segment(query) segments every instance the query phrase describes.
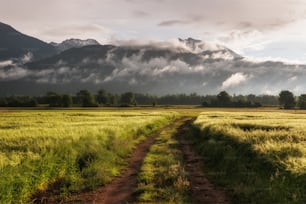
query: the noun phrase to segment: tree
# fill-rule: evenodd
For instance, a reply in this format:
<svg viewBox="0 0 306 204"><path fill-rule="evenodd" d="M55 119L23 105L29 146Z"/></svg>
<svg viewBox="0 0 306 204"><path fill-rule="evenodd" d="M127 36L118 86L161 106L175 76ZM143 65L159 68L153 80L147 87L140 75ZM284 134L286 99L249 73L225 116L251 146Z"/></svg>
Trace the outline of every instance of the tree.
<svg viewBox="0 0 306 204"><path fill-rule="evenodd" d="M30 98L25 99L23 103L23 106L26 107L36 107L38 104L37 100L33 98L29 97Z"/></svg>
<svg viewBox="0 0 306 204"><path fill-rule="evenodd" d="M298 99L298 103L297 104L300 109L306 109L306 94L301 94L303 95L300 95Z"/></svg>
<svg viewBox="0 0 306 204"><path fill-rule="evenodd" d="M250 94L246 96L248 102L249 100L251 103L255 103L256 101L256 95L252 94Z"/></svg>
<svg viewBox="0 0 306 204"><path fill-rule="evenodd" d="M62 100L61 95L58 94L54 92L48 92L46 96L46 102L48 103L50 107L61 107L62 105Z"/></svg>
<svg viewBox="0 0 306 204"><path fill-rule="evenodd" d="M73 103L72 101L72 97L70 95L66 94L65 93L62 97L62 106L65 107L71 107Z"/></svg>
<svg viewBox="0 0 306 204"><path fill-rule="evenodd" d="M6 107L8 104L7 100L5 98L1 98L0 101L0 106L2 107Z"/></svg>
<svg viewBox="0 0 306 204"><path fill-rule="evenodd" d="M118 98L120 98L116 95L114 95L110 93L108 93L109 104L114 106L117 105L118 105L118 100L119 102Z"/></svg>
<svg viewBox="0 0 306 204"><path fill-rule="evenodd" d="M127 92L123 94L122 93L120 100L120 105L123 106L127 106L134 105L138 104L136 102L135 95L131 92Z"/></svg>
<svg viewBox="0 0 306 204"><path fill-rule="evenodd" d="M99 90L96 98L98 103L101 105L105 105L109 104L109 98L107 92L103 90Z"/></svg>
<svg viewBox="0 0 306 204"><path fill-rule="evenodd" d="M96 107L98 106L92 94L87 90L82 90L77 93L77 96L81 105L83 106L81 107Z"/></svg>
<svg viewBox="0 0 306 204"><path fill-rule="evenodd" d="M219 105L224 106L230 106L231 102L231 96L225 91L221 91L217 96L217 98Z"/></svg>
<svg viewBox="0 0 306 204"><path fill-rule="evenodd" d="M284 109L290 109L294 108L295 105L295 101L293 93L287 90L284 90L279 93L279 101L280 105L282 105Z"/></svg>
<svg viewBox="0 0 306 204"><path fill-rule="evenodd" d="M155 99L152 103L152 106L155 107L156 107L157 103Z"/></svg>

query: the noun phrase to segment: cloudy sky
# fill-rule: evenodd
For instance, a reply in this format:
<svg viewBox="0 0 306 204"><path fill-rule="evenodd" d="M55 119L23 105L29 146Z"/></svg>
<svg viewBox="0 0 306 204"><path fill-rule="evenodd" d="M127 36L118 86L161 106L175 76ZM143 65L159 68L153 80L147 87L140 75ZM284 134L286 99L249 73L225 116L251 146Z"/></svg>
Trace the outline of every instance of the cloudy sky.
<svg viewBox="0 0 306 204"><path fill-rule="evenodd" d="M53 41L59 42L69 38L95 38L102 44L125 40L156 41L191 37L225 45L242 55L257 58L284 60L306 63L306 0L300 0L180 0L54 0L50 1L34 0L1 0L0 21L11 25L18 30L48 42Z"/></svg>

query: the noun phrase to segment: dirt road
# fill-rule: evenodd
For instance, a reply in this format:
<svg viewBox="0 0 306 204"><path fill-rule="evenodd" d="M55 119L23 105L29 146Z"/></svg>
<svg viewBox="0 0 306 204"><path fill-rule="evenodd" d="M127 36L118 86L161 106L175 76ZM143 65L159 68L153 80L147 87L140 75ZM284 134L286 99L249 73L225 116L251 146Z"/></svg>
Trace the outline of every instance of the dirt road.
<svg viewBox="0 0 306 204"><path fill-rule="evenodd" d="M177 132L177 136L183 155L185 163L185 169L188 173L188 177L190 184L190 199L192 203L196 204L200 203L207 204L225 204L229 203L229 201L225 194L225 192L215 186L208 180L203 171L203 163L200 156L196 152L193 147L190 141L186 139L186 135L191 131L193 119L188 119L183 125L179 127Z"/></svg>
<svg viewBox="0 0 306 204"><path fill-rule="evenodd" d="M50 198L41 203L65 203L112 204L126 204L135 202L137 198L134 193L137 188L137 174L141 167L142 162L148 152L150 147L154 144L156 138L162 131L175 128L177 130L176 137L178 139L182 153L184 157L185 169L188 173L188 177L190 184L190 198L191 202L196 204L200 203L211 204L227 204L229 202L224 192L210 183L206 177L202 170L203 164L201 159L194 150L189 140L184 137L191 132L193 119L190 117L182 117L172 123L162 128L156 133L150 136L142 143L138 144L128 161L128 166L119 177L114 178L112 182L93 191L80 193L70 197L64 201L55 200ZM183 125L179 126L175 124L182 124L183 121Z"/></svg>

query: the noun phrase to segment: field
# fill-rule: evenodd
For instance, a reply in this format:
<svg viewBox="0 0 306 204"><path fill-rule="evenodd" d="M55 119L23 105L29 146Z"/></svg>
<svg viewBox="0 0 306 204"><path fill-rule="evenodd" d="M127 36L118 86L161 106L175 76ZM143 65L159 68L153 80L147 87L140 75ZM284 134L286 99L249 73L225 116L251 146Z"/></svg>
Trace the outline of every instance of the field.
<svg viewBox="0 0 306 204"><path fill-rule="evenodd" d="M306 113L302 112L262 109L205 109L180 107L178 108L100 109L60 110L12 110L0 112L0 203L44 203L43 199L54 196L58 199L77 202L98 195L100 191L95 189L106 188L115 181L117 176L125 177L124 171L129 168L129 157L134 154L136 147L151 138L153 142L149 147L148 153L143 153L140 166L136 168L137 175L126 175L129 179L133 178L137 184L132 190L135 203L155 202L168 203L200 203L193 200L194 194L203 195L202 191L196 192L200 188L206 189L204 195L224 195L217 189L223 189L227 196L222 200L228 200L232 203L306 203ZM186 147L196 152L195 156L186 159ZM202 185L200 180L206 180L206 176L210 182ZM117 188L124 187L124 183L117 183ZM206 202L215 198L211 196ZM99 203L96 199L90 201ZM190 125L186 126L188 120Z"/></svg>
<svg viewBox="0 0 306 204"><path fill-rule="evenodd" d="M69 192L79 191L86 189L91 189L104 184L110 181L112 177L118 175L120 171L126 164L125 158L129 155L135 145L145 139L145 136L155 131L166 124L176 116L174 112L136 111L88 111L84 110L76 111L32 111L0 112L0 203L30 202L32 196L40 192L43 193L50 188L56 188L63 197Z"/></svg>
<svg viewBox="0 0 306 204"><path fill-rule="evenodd" d="M200 115L195 122L201 131L196 139L198 143L197 147L199 151L203 156L207 172L210 177L221 185L226 186L232 197L233 203L305 203L306 197L306 114L299 114L272 112L205 112Z"/></svg>

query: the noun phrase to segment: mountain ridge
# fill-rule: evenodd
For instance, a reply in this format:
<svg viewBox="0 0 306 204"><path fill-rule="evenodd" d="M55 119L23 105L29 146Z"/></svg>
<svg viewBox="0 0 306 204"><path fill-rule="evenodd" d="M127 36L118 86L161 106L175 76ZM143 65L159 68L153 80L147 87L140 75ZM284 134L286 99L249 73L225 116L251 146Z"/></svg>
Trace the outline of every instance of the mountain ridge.
<svg viewBox="0 0 306 204"><path fill-rule="evenodd" d="M15 59L21 58L29 53L31 53L33 58L36 59L41 59L55 54L56 52L53 46L50 45L38 39L24 34L18 31L10 25L3 23L0 22L0 43L1 47L0 52L0 60L4 60Z"/></svg>
<svg viewBox="0 0 306 204"><path fill-rule="evenodd" d="M65 40L60 43L51 42L50 44L53 46L60 52L73 48L78 48L91 45L100 45L100 43L94 39L87 39L83 40L74 38L70 38Z"/></svg>
<svg viewBox="0 0 306 204"><path fill-rule="evenodd" d="M223 90L233 93L250 94L276 94L283 89L289 89L299 93L306 92L306 87L302 86L306 78L306 65L287 64L282 62L263 61L259 62L243 57L223 45L216 45L191 38L168 42L150 43L139 45L133 43L118 45L88 45L81 47L68 49L51 56L22 64L9 61L0 62L0 95L40 95L50 91L56 91L64 93L74 93L78 90L85 89L96 91L102 88L114 93L120 93L129 91L159 95L181 93L215 94Z"/></svg>

